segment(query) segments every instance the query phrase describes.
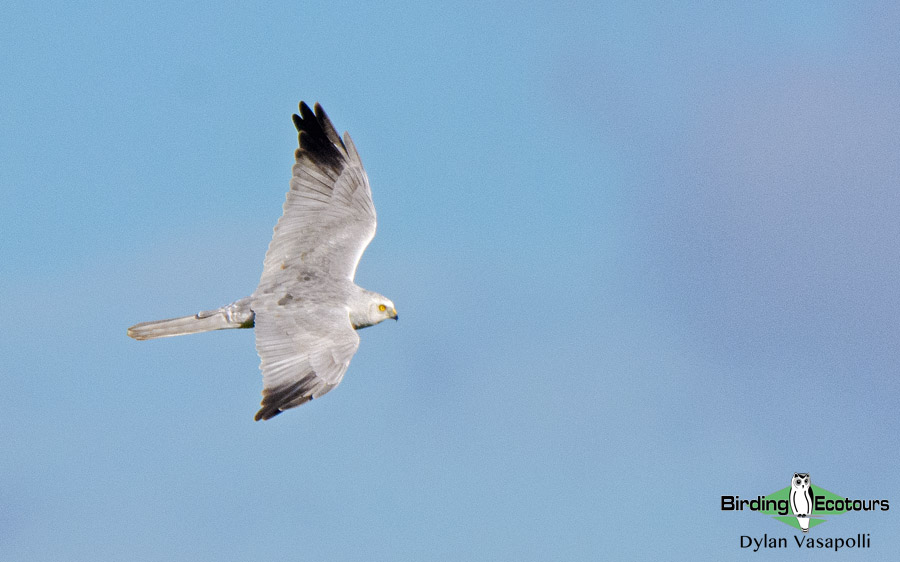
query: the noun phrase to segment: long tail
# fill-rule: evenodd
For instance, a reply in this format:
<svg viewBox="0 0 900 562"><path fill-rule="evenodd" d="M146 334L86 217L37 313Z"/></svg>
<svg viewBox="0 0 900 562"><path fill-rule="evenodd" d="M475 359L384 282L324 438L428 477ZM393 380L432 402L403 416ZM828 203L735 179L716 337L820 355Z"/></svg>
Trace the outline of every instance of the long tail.
<svg viewBox="0 0 900 562"><path fill-rule="evenodd" d="M203 311L193 315L170 319L140 323L128 328L127 335L137 340L143 340L191 334L224 329L252 328L254 324L254 314L250 307L250 298L246 298L215 310Z"/></svg>

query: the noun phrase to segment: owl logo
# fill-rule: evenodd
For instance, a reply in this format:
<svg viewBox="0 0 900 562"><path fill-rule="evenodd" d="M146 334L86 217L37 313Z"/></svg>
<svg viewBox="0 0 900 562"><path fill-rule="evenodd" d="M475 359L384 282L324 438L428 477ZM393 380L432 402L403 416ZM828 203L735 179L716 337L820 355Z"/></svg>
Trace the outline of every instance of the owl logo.
<svg viewBox="0 0 900 562"><path fill-rule="evenodd" d="M791 483L790 500L790 505L793 513L797 518L798 522L803 533L808 533L810 517L812 511L813 501L812 492L810 486L810 478L808 473L794 473Z"/></svg>

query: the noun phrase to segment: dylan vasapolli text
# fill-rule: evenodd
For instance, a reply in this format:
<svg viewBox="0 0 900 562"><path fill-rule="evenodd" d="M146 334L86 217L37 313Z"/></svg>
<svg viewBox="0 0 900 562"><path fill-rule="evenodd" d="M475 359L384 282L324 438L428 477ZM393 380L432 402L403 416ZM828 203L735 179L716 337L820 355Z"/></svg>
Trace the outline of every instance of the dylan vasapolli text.
<svg viewBox="0 0 900 562"><path fill-rule="evenodd" d="M870 533L860 534L855 537L844 538L840 537L808 537L794 536L791 542L798 548L832 549L836 551L845 548L870 548ZM754 553L762 549L788 548L790 543L786 537L768 537L765 533L762 538L758 538L742 535L740 541L741 548L752 548Z"/></svg>

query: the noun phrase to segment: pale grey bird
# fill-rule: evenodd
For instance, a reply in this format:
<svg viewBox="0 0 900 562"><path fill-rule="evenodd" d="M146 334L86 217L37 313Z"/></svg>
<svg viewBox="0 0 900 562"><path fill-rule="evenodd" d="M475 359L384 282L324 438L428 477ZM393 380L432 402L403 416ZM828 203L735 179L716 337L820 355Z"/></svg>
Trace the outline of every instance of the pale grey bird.
<svg viewBox="0 0 900 562"><path fill-rule="evenodd" d="M318 102L314 111L301 101L298 115L293 115L299 142L289 191L267 252L259 284L253 294L221 308L179 318L137 324L127 330L130 337L142 340L234 328L255 328L257 350L263 375L263 399L255 420L268 419L288 409L324 395L340 383L360 342L356 330L399 317L393 302L382 295L363 289L353 282L358 262L376 231L376 216L367 176L348 132L341 138Z"/></svg>

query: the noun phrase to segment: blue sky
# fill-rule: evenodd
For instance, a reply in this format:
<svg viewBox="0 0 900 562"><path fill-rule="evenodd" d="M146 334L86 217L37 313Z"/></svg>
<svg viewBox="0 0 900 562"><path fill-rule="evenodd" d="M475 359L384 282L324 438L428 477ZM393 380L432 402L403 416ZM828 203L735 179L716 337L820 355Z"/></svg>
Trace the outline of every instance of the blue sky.
<svg viewBox="0 0 900 562"><path fill-rule="evenodd" d="M0 219L4 326L0 352L0 558L7 560L242 560L261 558L341 560L688 560L736 558L741 535L791 536L794 530L761 514L720 512L721 495L753 497L786 487L794 471L809 472L815 485L856 499L889 499L897 506L885 513L848 513L813 529L817 537L871 534L871 559L896 559L900 552L899 509L900 231L900 10L889 3L606 3L216 3L202 7L171 3L37 3L12 1L0 22ZM342 385L324 398L265 423L252 422L262 385L251 331L230 331L143 343L124 336L130 324L216 307L252 293L288 184L296 134L289 117L300 100L321 102L340 131L349 129L366 165L379 215L379 232L361 262L356 281L396 302L403 321L368 329ZM790 549L760 555L797 559L819 554Z"/></svg>

